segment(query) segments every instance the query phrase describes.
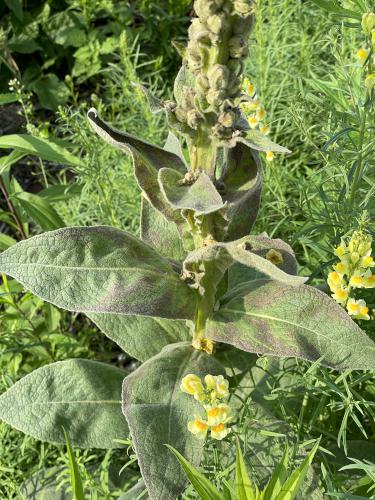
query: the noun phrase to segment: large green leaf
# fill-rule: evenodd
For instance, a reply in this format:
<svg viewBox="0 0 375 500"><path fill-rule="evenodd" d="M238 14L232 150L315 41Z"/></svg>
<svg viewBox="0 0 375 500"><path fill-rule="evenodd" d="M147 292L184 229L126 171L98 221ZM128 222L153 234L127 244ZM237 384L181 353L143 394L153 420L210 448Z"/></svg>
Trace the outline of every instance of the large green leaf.
<svg viewBox="0 0 375 500"><path fill-rule="evenodd" d="M120 446L115 440L125 440L128 435L127 425L121 411L121 386L126 373L118 368L106 364L84 359L73 359L43 366L20 380L0 396L0 418L17 429L37 439L54 443L66 444L63 426L67 431L73 444L78 447L99 448L107 449Z"/></svg>
<svg viewBox="0 0 375 500"><path fill-rule="evenodd" d="M224 205L221 197L210 178L205 172L201 172L196 180L192 183L187 184L183 183L184 176L175 170L167 168L163 168L159 170L158 177L160 188L166 200L174 210L191 210L195 212L199 215L208 214L216 211L222 209Z"/></svg>
<svg viewBox="0 0 375 500"><path fill-rule="evenodd" d="M190 332L184 321L176 321L150 317L140 316L131 316L112 314L91 313L87 315L103 332L108 337L115 342L127 353L133 357L143 362L159 353L164 347L172 343L190 340Z"/></svg>
<svg viewBox="0 0 375 500"><path fill-rule="evenodd" d="M187 422L194 418L194 414L202 411L201 405L192 397L181 392L180 387L181 381L184 376L191 373L201 376L208 374L224 374L223 368L213 357L201 351L197 351L186 342L165 347L159 355L149 360L124 380L123 391L123 410L128 422L139 463L151 500L174 500L181 492L186 484L184 474L178 462L164 444L169 444L176 448L191 464L198 467L203 451L204 441L198 439L187 430Z"/></svg>
<svg viewBox="0 0 375 500"><path fill-rule="evenodd" d="M49 140L31 136L32 135L20 134L15 134L13 135L7 135L0 137L0 149L15 149L26 154L34 155L46 160L63 164L78 166L82 164L81 160L59 145Z"/></svg>
<svg viewBox="0 0 375 500"><path fill-rule="evenodd" d="M231 265L238 263L245 267L255 271L271 279L277 280L292 285L299 285L305 282L306 278L295 276L296 268L296 263L292 249L285 243L280 240L272 240L268 238L260 236L248 236L236 241L227 243L215 243L206 247L203 247L190 253L185 260L183 267L187 270L192 271L196 263L204 263L206 272L208 265L216 268L215 277L217 282ZM271 248L279 251L284 261L279 265L275 265L265 257ZM202 281L205 275L198 275L197 280Z"/></svg>
<svg viewBox="0 0 375 500"><path fill-rule="evenodd" d="M167 257L181 262L185 258L186 253L183 247L177 227L175 223L166 219L162 214L162 213L155 209L146 198L142 195L141 208L141 240L152 246L161 254Z"/></svg>
<svg viewBox="0 0 375 500"><path fill-rule="evenodd" d="M97 134L107 142L113 146L119 148L132 156L134 165L134 172L140 187L146 194L152 205L166 216L169 220L174 220L175 215L173 210L166 201L160 190L158 182L158 171L164 167L173 169L183 173L187 172L183 161L176 155L156 146L141 140L129 134L118 131L112 128L99 117L96 110L92 108L87 115L91 125Z"/></svg>
<svg viewBox="0 0 375 500"><path fill-rule="evenodd" d="M228 222L228 226L226 232L226 240L234 240L249 234L255 222L259 208L262 186L261 166L259 157L253 150L243 143L238 143L235 147L229 150L227 160L221 177L218 183L222 190L223 201L228 203L224 211Z"/></svg>
<svg viewBox="0 0 375 500"><path fill-rule="evenodd" d="M237 295L234 291L223 297L221 307L208 322L207 335L214 340L230 344L246 351L282 357L297 357L313 361L321 359L323 365L342 370L347 369L369 370L375 368L375 344L353 321L346 312L329 297L315 288L303 285L299 286L290 286L284 283L268 280L257 280L239 286Z"/></svg>
<svg viewBox="0 0 375 500"><path fill-rule="evenodd" d="M136 314L177 319L193 319L195 312L195 292L182 280L170 261L157 254L155 250L135 237L115 228L103 226L67 228L50 232L22 241L0 254L0 271L12 276L35 294L59 307L74 311L85 312L100 312L126 314Z"/></svg>

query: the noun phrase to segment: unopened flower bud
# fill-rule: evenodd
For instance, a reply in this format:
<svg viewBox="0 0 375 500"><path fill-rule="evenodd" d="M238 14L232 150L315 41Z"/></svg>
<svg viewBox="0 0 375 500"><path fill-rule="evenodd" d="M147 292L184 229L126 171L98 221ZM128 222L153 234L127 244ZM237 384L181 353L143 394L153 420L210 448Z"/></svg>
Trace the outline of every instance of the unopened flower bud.
<svg viewBox="0 0 375 500"><path fill-rule="evenodd" d="M200 70L202 66L202 61L200 52L198 46L191 43L189 43L186 53L186 60L188 64L190 70L193 72Z"/></svg>
<svg viewBox="0 0 375 500"><path fill-rule="evenodd" d="M247 53L247 44L244 38L243 38L239 36L235 36L231 38L229 42L229 46L230 56L234 58L240 58L246 55Z"/></svg>
<svg viewBox="0 0 375 500"><path fill-rule="evenodd" d="M211 67L207 73L207 77L209 82L210 88L215 91L223 89L227 87L229 80L229 71L227 67L223 65L217 64Z"/></svg>
<svg viewBox="0 0 375 500"><path fill-rule="evenodd" d="M253 11L253 9L252 0L235 0L233 6L236 13L242 16L246 16L250 15Z"/></svg>
<svg viewBox="0 0 375 500"><path fill-rule="evenodd" d="M218 3L214 0L196 0L194 4L194 9L198 17L204 20L208 17L214 14L219 8Z"/></svg>
<svg viewBox="0 0 375 500"><path fill-rule="evenodd" d="M228 111L226 112L225 112L220 115L218 120L221 125L228 128L232 127L235 121L236 117L235 113L232 111Z"/></svg>
<svg viewBox="0 0 375 500"><path fill-rule="evenodd" d="M210 86L209 81L207 77L201 73L197 76L196 81L196 87L199 93L206 93Z"/></svg>
<svg viewBox="0 0 375 500"><path fill-rule="evenodd" d="M375 13L370 12L370 13L363 14L362 19L362 26L363 30L366 34L370 35L372 31L375 27Z"/></svg>
<svg viewBox="0 0 375 500"><path fill-rule="evenodd" d="M187 113L183 108L179 107L177 107L175 111L175 115L178 121L184 123L188 122L187 121Z"/></svg>
<svg viewBox="0 0 375 500"><path fill-rule="evenodd" d="M195 129L197 129L199 124L199 114L195 109L191 109L193 110L188 111L186 116L188 125L192 128Z"/></svg>
<svg viewBox="0 0 375 500"><path fill-rule="evenodd" d="M212 90L212 89L207 93L206 98L207 102L213 106L217 107L218 106L222 103L225 98L225 94L226 93L221 90Z"/></svg>
<svg viewBox="0 0 375 500"><path fill-rule="evenodd" d="M375 88L375 73L372 73L367 76L365 80L365 85L369 91L370 91Z"/></svg>
<svg viewBox="0 0 375 500"><path fill-rule="evenodd" d="M194 18L190 26L188 31L189 37L192 40L196 40L200 38L206 31L207 33L207 26L200 21L200 19L196 18Z"/></svg>
<svg viewBox="0 0 375 500"><path fill-rule="evenodd" d="M209 29L213 34L218 35L223 31L228 23L225 16L223 15L213 15L209 17L208 17L206 22Z"/></svg>

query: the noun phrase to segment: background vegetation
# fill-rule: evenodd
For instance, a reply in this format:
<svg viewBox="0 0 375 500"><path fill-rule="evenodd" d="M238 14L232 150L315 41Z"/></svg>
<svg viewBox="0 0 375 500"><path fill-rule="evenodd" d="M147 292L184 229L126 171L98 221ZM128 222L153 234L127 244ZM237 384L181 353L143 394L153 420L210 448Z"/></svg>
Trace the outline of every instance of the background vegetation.
<svg viewBox="0 0 375 500"><path fill-rule="evenodd" d="M1 152L0 250L28 235L66 225L109 224L138 233L139 194L128 157L100 142L89 129L84 113L94 104L106 119L121 128L162 145L167 132L161 115L151 115L143 96L131 83L142 82L159 95L168 98L181 60L169 41L184 41L192 2L179 0L147 1L75 0L29 1L24 9L21 0L5 0L0 7L0 134L27 133L58 142L82 159L77 165L67 165L27 155L9 156L11 149ZM248 77L255 82L267 112L273 138L294 152L265 165L265 188L256 232L267 231L271 237L280 237L292 244L301 265L301 273L311 277L314 284L324 286L328 270L334 260L333 249L341 237L356 228L359 219L367 213L367 227L374 235L374 116L367 116L362 135L348 133L361 121L360 103L363 98L363 74L355 53L365 42L359 23L318 7L325 2L306 0L256 0L257 19L247 66ZM372 373L338 373L300 361L288 360L277 362L264 358L259 360L259 374L270 374L251 396L262 401L275 416L283 417L292 427L297 450L322 435L321 450L314 461L325 490L334 498L372 498L371 486L375 486L374 382ZM40 365L72 357L84 357L111 361L131 371L136 365L81 315L63 312L35 297L4 277L0 290L0 392ZM30 498L28 477L53 466L61 484L69 488L69 461L66 449L37 442L0 422L0 498ZM126 452L76 452L85 488L92 498L116 498L140 478L130 446ZM220 454L225 451L208 445L205 470L210 478L220 481L227 473L221 469ZM265 421L252 414L250 398L240 419L244 435L256 424L261 436L270 432ZM371 7L365 0L332 2L347 9ZM375 341L374 320L361 324ZM371 308L375 307L373 293L363 296ZM193 498L195 493L187 491L186 498ZM262 475L252 462L255 474Z"/></svg>

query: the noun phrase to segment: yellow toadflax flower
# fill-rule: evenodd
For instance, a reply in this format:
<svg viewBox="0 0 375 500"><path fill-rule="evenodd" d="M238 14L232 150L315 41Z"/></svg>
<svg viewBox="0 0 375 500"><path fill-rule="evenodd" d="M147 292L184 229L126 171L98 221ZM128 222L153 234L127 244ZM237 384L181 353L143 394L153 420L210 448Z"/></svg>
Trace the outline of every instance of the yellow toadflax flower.
<svg viewBox="0 0 375 500"><path fill-rule="evenodd" d="M270 131L270 126L268 125L264 125L260 127L260 130L263 135L269 135Z"/></svg>
<svg viewBox="0 0 375 500"><path fill-rule="evenodd" d="M207 417L208 423L211 426L216 425L220 423L226 423L230 421L232 417L232 412L230 406L223 404L219 404L221 405L206 408Z"/></svg>
<svg viewBox="0 0 375 500"><path fill-rule="evenodd" d="M346 305L347 312L355 319L370 320L369 309L364 300L356 300L352 295L354 290L358 289L375 288L375 275L372 275L371 269L375 264L373 257L371 256L372 250L372 237L361 228L353 233L346 243L343 239L340 244L335 250L335 255L339 257L340 261L333 266L334 271L330 272L328 276L327 282L332 293L332 297L339 303L345 307ZM364 228L365 222L365 218L360 226Z"/></svg>
<svg viewBox="0 0 375 500"><path fill-rule="evenodd" d="M266 114L266 111L263 109L261 108L257 110L256 117L259 120L257 121L261 121L265 118Z"/></svg>
<svg viewBox="0 0 375 500"><path fill-rule="evenodd" d="M256 116L249 116L247 120L249 125L251 129L255 129L258 125L259 121Z"/></svg>
<svg viewBox="0 0 375 500"><path fill-rule="evenodd" d="M199 416L195 415L195 420L193 421L189 421L188 424L188 430L193 434L199 439L205 439L208 431L209 427L208 423L200 418Z"/></svg>
<svg viewBox="0 0 375 500"><path fill-rule="evenodd" d="M273 151L268 151L266 154L266 158L268 162L272 162L274 159L275 155Z"/></svg>
<svg viewBox="0 0 375 500"><path fill-rule="evenodd" d="M195 397L202 405L206 413L206 419L202 419L199 415L195 415L195 419L188 422L188 430L200 439L205 439L209 429L211 429L211 438L222 440L230 431L225 425L232 419L232 411L229 405L221 403L220 400L229 395L229 382L222 375L216 376L209 374L205 376L205 387L202 383L201 379L195 375L190 374L183 378L181 385L181 390L186 393Z"/></svg>
<svg viewBox="0 0 375 500"><path fill-rule="evenodd" d="M203 385L200 378L196 375L192 374L187 374L182 380L180 387L181 391L190 395L193 395L195 399L199 401L203 395L204 390Z"/></svg>
<svg viewBox="0 0 375 500"><path fill-rule="evenodd" d="M368 75L365 80L365 84L366 88L370 91L375 87L375 73L372 73Z"/></svg>
<svg viewBox="0 0 375 500"><path fill-rule="evenodd" d="M367 60L369 53L369 51L368 50L364 48L360 48L357 52L357 54L356 55L360 62L363 63Z"/></svg>
<svg viewBox="0 0 375 500"><path fill-rule="evenodd" d="M211 436L213 439L220 440L224 439L230 432L231 430L224 425L226 424L221 423L217 425L212 427L211 428Z"/></svg>
<svg viewBox="0 0 375 500"><path fill-rule="evenodd" d="M348 313L356 319L369 320L370 318L369 314L369 309L366 304L365 300L360 300L356 301L355 299L351 298L348 301L347 305L347 309Z"/></svg>
<svg viewBox="0 0 375 500"><path fill-rule="evenodd" d="M252 97L255 93L255 85L252 83L250 81L248 77L245 77L243 81L242 88L242 89L248 96Z"/></svg>

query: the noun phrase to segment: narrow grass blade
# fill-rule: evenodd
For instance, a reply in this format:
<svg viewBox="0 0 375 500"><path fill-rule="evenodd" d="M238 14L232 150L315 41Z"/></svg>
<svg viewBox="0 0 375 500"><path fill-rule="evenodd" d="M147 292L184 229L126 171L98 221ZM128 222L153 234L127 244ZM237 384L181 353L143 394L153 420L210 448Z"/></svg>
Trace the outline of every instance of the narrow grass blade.
<svg viewBox="0 0 375 500"><path fill-rule="evenodd" d="M82 480L77 462L70 442L69 437L64 427L63 430L65 435L66 443L70 465L70 469L71 483L74 496L75 500L85 500Z"/></svg>
<svg viewBox="0 0 375 500"><path fill-rule="evenodd" d="M293 500L298 492L305 478L309 468L319 447L320 440L319 440L298 468L293 472L289 478L284 484L280 492L274 500Z"/></svg>
<svg viewBox="0 0 375 500"><path fill-rule="evenodd" d="M239 441L237 438L236 453L236 486L237 500L256 500L256 494L254 493L251 481L247 471L240 445Z"/></svg>
<svg viewBox="0 0 375 500"><path fill-rule="evenodd" d="M194 467L175 449L171 445L166 445L174 454L179 461L185 473L189 480L192 484L197 492L203 500L225 500L225 498L207 478L206 478Z"/></svg>
<svg viewBox="0 0 375 500"><path fill-rule="evenodd" d="M263 500L274 500L279 493L281 489L283 484L287 477L287 469L289 457L289 449L287 444L282 458L279 464L272 475L263 493Z"/></svg>

